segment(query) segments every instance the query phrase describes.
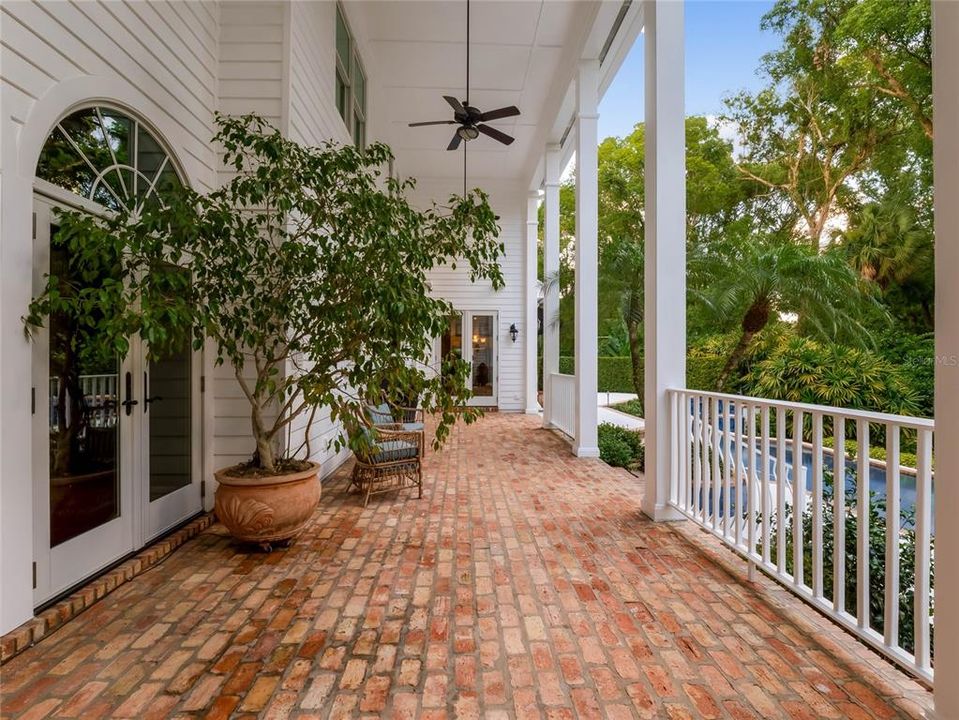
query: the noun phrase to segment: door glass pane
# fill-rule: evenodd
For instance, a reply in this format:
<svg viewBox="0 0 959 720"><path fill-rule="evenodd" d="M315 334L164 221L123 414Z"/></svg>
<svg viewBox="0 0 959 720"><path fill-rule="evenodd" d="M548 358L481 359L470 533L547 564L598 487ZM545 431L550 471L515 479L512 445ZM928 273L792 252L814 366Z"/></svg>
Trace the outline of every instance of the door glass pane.
<svg viewBox="0 0 959 720"><path fill-rule="evenodd" d="M55 313L49 318L50 336L49 375L50 404L49 413L50 482L50 544L56 546L119 516L118 367L116 355L105 357L95 351L89 332L61 313ZM50 273L62 279L61 293L69 294L86 285L100 286L102 278L84 278L70 269L68 249L53 242L51 249ZM54 226L50 236L57 234Z"/></svg>
<svg viewBox="0 0 959 720"><path fill-rule="evenodd" d="M188 337L180 347L167 356L150 361L148 402L150 489L150 500L153 501L192 483L191 422L191 387L192 355Z"/></svg>
<svg viewBox="0 0 959 720"><path fill-rule="evenodd" d="M472 391L475 397L492 397L493 391L494 356L493 339L493 317L489 315L472 315Z"/></svg>
<svg viewBox="0 0 959 720"><path fill-rule="evenodd" d="M458 314L450 317L449 327L443 335L441 339L441 357L444 359L452 355L462 358L462 317Z"/></svg>

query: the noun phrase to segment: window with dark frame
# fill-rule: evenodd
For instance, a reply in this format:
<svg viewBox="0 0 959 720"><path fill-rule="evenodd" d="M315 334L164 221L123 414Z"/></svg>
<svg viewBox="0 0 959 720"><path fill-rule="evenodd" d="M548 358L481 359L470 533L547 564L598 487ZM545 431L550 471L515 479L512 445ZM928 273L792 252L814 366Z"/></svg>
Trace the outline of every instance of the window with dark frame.
<svg viewBox="0 0 959 720"><path fill-rule="evenodd" d="M343 13L341 6L337 3L336 12L336 72L335 98L338 111L351 134L354 144L362 149L366 143L366 79L353 37Z"/></svg>

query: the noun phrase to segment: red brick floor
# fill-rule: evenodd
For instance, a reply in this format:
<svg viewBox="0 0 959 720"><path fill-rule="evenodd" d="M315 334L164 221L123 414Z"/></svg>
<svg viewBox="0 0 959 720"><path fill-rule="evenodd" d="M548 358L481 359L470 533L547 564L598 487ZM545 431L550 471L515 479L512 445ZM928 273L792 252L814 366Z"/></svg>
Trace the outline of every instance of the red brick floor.
<svg viewBox="0 0 959 720"><path fill-rule="evenodd" d="M267 555L236 547L216 525L2 667L2 717L145 718L253 717L542 718L883 718L916 716L929 702L928 693L768 580L749 585L733 556L687 526L652 524L638 512L643 481L595 460L575 459L557 436L537 428L536 418L493 413L474 426L457 429L447 450L428 456L423 501L407 493L376 497L365 510L357 496L345 493L346 467L327 485L314 524L292 548Z"/></svg>

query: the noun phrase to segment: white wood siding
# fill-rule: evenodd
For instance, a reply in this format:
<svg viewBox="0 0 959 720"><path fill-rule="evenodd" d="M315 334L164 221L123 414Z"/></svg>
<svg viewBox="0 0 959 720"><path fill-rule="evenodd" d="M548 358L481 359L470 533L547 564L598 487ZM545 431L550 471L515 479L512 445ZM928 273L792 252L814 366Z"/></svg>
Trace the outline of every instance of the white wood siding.
<svg viewBox="0 0 959 720"><path fill-rule="evenodd" d="M290 45L290 88L289 129L291 138L308 146L331 140L347 143L351 142L351 136L336 107L335 98L335 3L306 1L291 2Z"/></svg>
<svg viewBox="0 0 959 720"><path fill-rule="evenodd" d="M289 138L307 145L317 145L327 141L346 143L353 141L336 107L334 94L335 78L335 3L306 1L290 3L288 62L289 72ZM330 422L328 408L319 408L309 429L312 460L321 464L321 475L327 475L350 455L348 450L335 451L329 443L339 435L339 426ZM288 440L291 449L296 449L304 443L310 414L304 413L291 424Z"/></svg>
<svg viewBox="0 0 959 720"><path fill-rule="evenodd" d="M228 115L239 115L255 111L279 129L284 130L286 121L284 85L287 73L284 40L287 24L287 6L280 2L232 2L220 2L219 13L218 111ZM208 390L213 392L213 468L221 468L249 460L255 448L252 436L250 406L234 376L232 367L225 364L213 370ZM220 162L218 167L219 183L226 183L234 174ZM244 376L252 387L255 380L252 361L245 367Z"/></svg>
<svg viewBox="0 0 959 720"><path fill-rule="evenodd" d="M501 263L505 286L495 293L488 282L470 283L467 269L459 265L455 271L446 266L435 269L430 276L431 289L435 296L450 300L458 310L498 311L499 317L497 332L498 352L498 408L503 411L521 411L525 409L524 384L525 335L524 328L524 241L526 217L526 190L518 184L501 181L473 182L489 192L491 205L500 218L501 240L506 248ZM462 192L461 186L455 182L419 180L414 198L423 207L432 200L444 202L451 193ZM514 322L520 332L515 343L510 338L508 329Z"/></svg>
<svg viewBox="0 0 959 720"><path fill-rule="evenodd" d="M26 121L33 104L61 81L81 76L115 77L138 89L148 100L147 120L157 124L162 119L182 130L182 137L167 138L181 163L190 168L190 179L199 190L212 188L214 158L210 144L216 80L217 9L214 3L194 2L155 3L131 2L69 2L43 3L16 0L4 2L0 8L3 47L0 51L0 75L2 79L4 130L18 131ZM12 158L3 158L5 166Z"/></svg>

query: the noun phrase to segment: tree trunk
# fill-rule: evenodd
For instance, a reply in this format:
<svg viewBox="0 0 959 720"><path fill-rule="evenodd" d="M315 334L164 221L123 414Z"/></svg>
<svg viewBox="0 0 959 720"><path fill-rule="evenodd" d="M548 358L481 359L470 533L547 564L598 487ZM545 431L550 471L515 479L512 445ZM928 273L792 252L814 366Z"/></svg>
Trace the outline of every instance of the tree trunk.
<svg viewBox="0 0 959 720"><path fill-rule="evenodd" d="M633 291L630 295L629 309L626 321L630 351L632 378L634 389L638 397L641 413L643 412L644 404L644 355L642 325L642 308L637 306L644 301L640 293Z"/></svg>
<svg viewBox="0 0 959 720"><path fill-rule="evenodd" d="M745 355L747 349L755 334L753 331L744 329L739 340L729 356L717 380L717 390L721 392L725 390L725 385L733 371L740 363Z"/></svg>
<svg viewBox="0 0 959 720"><path fill-rule="evenodd" d="M270 436L266 430L263 423L262 414L259 406L254 405L252 409L252 424L254 437L256 444L256 449L254 459L257 466L269 472L275 471L275 460Z"/></svg>
<svg viewBox="0 0 959 720"><path fill-rule="evenodd" d="M762 296L755 300L745 313L741 323L741 337L732 351L717 381L717 389L722 392L730 376L742 360L754 336L764 329L768 323L773 309L768 297Z"/></svg>
<svg viewBox="0 0 959 720"><path fill-rule="evenodd" d="M271 472L275 471L275 463L272 445L269 439L262 437L256 437L257 448L256 452L259 460L259 467L267 471Z"/></svg>

